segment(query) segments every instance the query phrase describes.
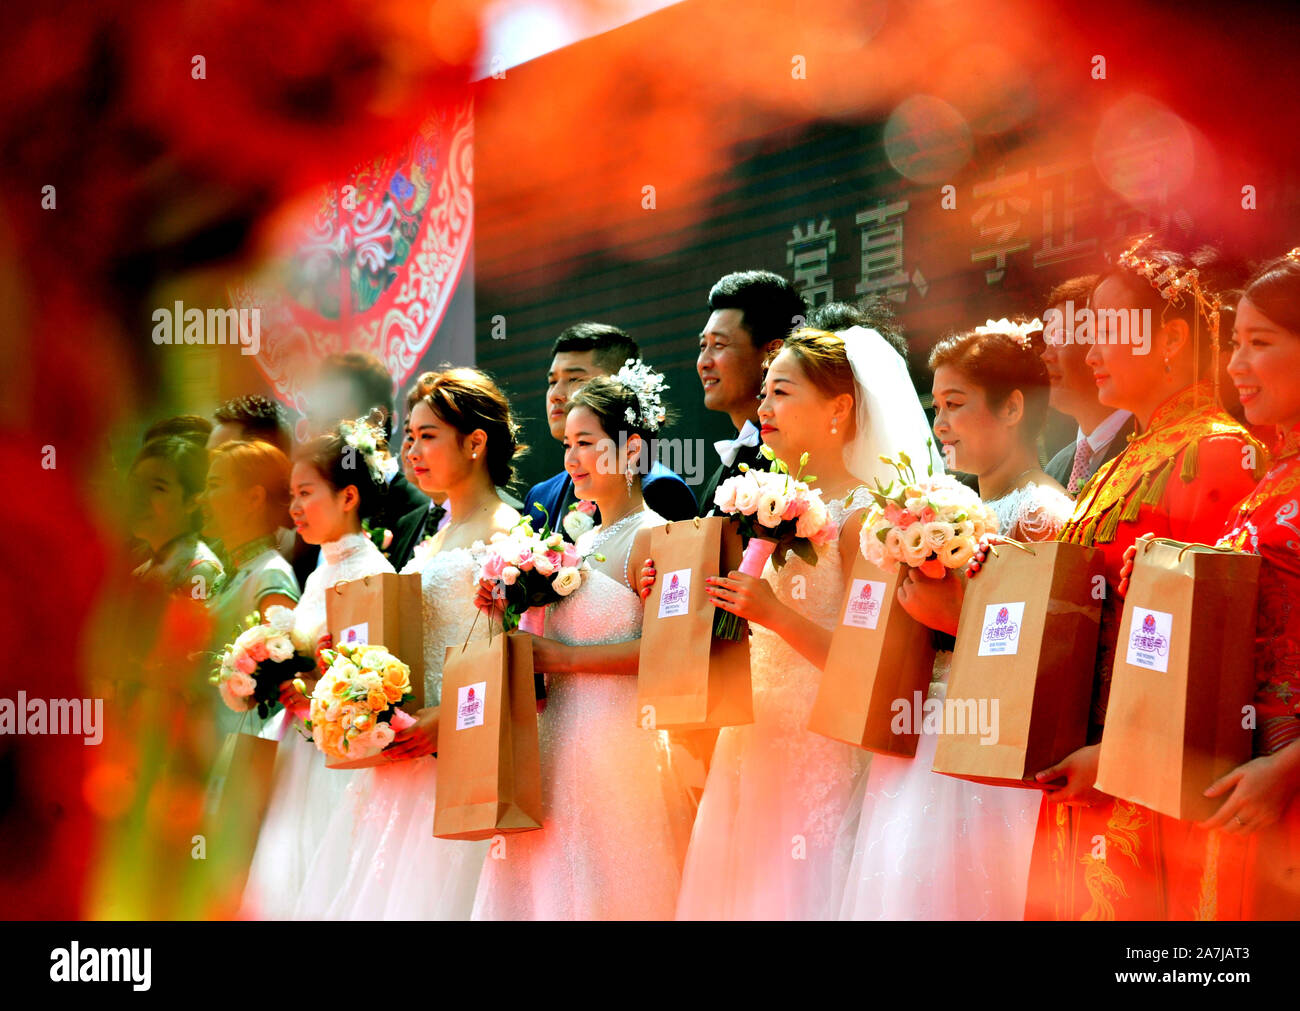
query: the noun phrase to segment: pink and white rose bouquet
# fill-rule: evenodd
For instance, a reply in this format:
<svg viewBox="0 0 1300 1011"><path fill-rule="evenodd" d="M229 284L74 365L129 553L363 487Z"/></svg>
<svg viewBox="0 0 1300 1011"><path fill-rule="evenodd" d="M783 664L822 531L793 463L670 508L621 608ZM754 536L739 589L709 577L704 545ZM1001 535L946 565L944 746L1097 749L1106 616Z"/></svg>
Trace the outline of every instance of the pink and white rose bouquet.
<svg viewBox="0 0 1300 1011"><path fill-rule="evenodd" d="M244 618L244 627L235 640L224 648L209 681L216 686L225 705L236 713L257 710L259 717L265 719L279 707L279 690L282 683L316 667L312 651L315 644L307 641L294 630L294 610L281 606L268 607L264 623L256 612Z"/></svg>
<svg viewBox="0 0 1300 1011"><path fill-rule="evenodd" d="M486 552L479 567L478 578L493 583L493 597L504 601L503 627L508 631L518 627L526 614L525 630L541 634L539 610L528 616L530 609L540 608L569 596L580 586L589 571L587 560L559 532L533 531L531 517L525 517L507 533L495 533L489 543L475 542L474 549Z"/></svg>
<svg viewBox="0 0 1300 1011"><path fill-rule="evenodd" d="M865 559L886 572L895 572L900 564L915 568L934 578L942 577L947 570L964 567L977 550L981 538L999 533L999 519L976 493L950 475L928 475L924 479L918 478L907 455L900 452L898 461L882 456L882 461L895 468L899 477L868 491L874 502L864 513L860 539L860 549Z"/></svg>

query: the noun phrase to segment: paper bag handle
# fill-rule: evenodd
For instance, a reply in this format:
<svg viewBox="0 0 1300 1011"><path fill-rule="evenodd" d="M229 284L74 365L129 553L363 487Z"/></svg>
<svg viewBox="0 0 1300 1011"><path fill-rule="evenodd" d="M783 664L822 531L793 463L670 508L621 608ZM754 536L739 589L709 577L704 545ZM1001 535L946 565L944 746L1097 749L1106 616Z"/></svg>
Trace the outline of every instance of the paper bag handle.
<svg viewBox="0 0 1300 1011"><path fill-rule="evenodd" d="M1032 556L1036 556L1036 551L1025 544L1011 538L999 538L998 541L990 543L989 548L990 552L996 557L998 553L996 549L999 544L1008 544L1016 547Z"/></svg>
<svg viewBox="0 0 1300 1011"><path fill-rule="evenodd" d="M666 534L670 533L671 528L673 521L667 521L664 525L664 533ZM696 529L699 529L700 525L700 517L694 517L693 522Z"/></svg>
<svg viewBox="0 0 1300 1011"><path fill-rule="evenodd" d="M1203 549L1223 553L1238 553L1234 548L1226 546L1211 545L1199 542L1181 542L1171 538L1161 537L1147 538L1143 550L1144 555L1152 544L1159 543L1174 545L1182 545L1177 560L1180 564L1184 555L1190 548Z"/></svg>

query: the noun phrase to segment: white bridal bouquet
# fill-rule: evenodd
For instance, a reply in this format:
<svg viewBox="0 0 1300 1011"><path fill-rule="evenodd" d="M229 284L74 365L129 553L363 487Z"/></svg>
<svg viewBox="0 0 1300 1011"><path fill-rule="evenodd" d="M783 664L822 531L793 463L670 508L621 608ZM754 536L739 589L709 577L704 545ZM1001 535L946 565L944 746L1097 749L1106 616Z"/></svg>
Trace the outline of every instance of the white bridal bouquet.
<svg viewBox="0 0 1300 1011"><path fill-rule="evenodd" d="M906 453L900 452L897 461L882 455L881 460L898 471L898 478L868 491L874 503L864 514L860 538L860 549L865 559L886 572L895 572L900 564L911 566L932 577L942 577L946 570L963 567L974 554L982 537L999 533L999 524L996 514L981 501L976 493L949 475L932 475L919 480Z"/></svg>
<svg viewBox="0 0 1300 1011"><path fill-rule="evenodd" d="M830 517L820 491L809 487L817 478L802 473L808 461L808 453L801 454L799 471L791 476L788 466L764 444L759 451L771 464L771 470L763 471L741 465L741 474L727 479L716 490L714 502L718 509L736 520L745 546L740 571L760 578L764 564L771 557L774 568L782 567L790 550L811 566L817 563L815 547L837 537L838 529ZM744 622L729 612L718 610L715 616L715 636L736 640L744 638Z"/></svg>

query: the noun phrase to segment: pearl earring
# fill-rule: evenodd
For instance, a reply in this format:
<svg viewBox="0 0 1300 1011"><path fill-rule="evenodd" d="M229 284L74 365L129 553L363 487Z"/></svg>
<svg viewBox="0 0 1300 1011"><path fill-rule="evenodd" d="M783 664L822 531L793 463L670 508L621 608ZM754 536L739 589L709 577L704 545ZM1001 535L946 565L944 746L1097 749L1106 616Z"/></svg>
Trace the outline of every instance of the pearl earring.
<svg viewBox="0 0 1300 1011"><path fill-rule="evenodd" d="M837 426L837 421L833 420L830 428L831 434L837 434L838 431Z"/></svg>
<svg viewBox="0 0 1300 1011"><path fill-rule="evenodd" d="M470 458L475 459L477 458L477 451L473 451Z"/></svg>
<svg viewBox="0 0 1300 1011"><path fill-rule="evenodd" d="M1164 356L1164 370L1166 374L1171 374L1171 369L1170 362L1168 356Z"/></svg>

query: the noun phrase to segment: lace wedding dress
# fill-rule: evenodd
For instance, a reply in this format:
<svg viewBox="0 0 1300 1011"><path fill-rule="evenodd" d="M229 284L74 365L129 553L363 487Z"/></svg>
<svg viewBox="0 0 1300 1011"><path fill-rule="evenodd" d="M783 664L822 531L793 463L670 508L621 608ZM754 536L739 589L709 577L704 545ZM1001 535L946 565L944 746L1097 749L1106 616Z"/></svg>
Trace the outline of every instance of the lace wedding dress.
<svg viewBox="0 0 1300 1011"><path fill-rule="evenodd" d="M817 920L832 918L834 851L837 831L870 757L867 752L806 730L822 673L772 631L752 625L751 653L754 723L720 730L687 855L677 913L678 919L738 919ZM792 554L779 571L768 562L763 574L781 601L828 630L836 623L843 594L844 571L837 540L817 548L818 562L812 567ZM840 498L826 503L831 518L840 525L849 511L866 505L868 497L860 491L848 510Z"/></svg>
<svg viewBox="0 0 1300 1011"><path fill-rule="evenodd" d="M690 830L693 811L688 793L673 771L667 734L640 726L636 676L593 673L552 675L546 706L539 720L544 822L542 830L509 835L485 863L474 914L476 919L585 920L672 919L680 880L681 859ZM604 537L600 527L581 536L577 545L580 552L600 551L608 560L594 567L577 591L548 610L546 636L563 643L577 645L626 642L640 637L643 605L639 596L626 582L626 563L637 530L665 521L648 509L611 526Z"/></svg>
<svg viewBox="0 0 1300 1011"><path fill-rule="evenodd" d="M1031 854L1042 794L1039 790L978 784L932 772L937 734L922 734L914 759L876 754L841 827L840 855L851 862L835 875L842 891L837 903L839 918L862 920L1022 920ZM1056 489L1031 483L987 504L997 514L1001 533L1019 540L1052 540L1073 510L1073 502ZM943 703L952 656L950 651L938 652L927 697Z"/></svg>
<svg viewBox="0 0 1300 1011"><path fill-rule="evenodd" d="M356 771L323 832L294 913L296 918L357 920L390 919L468 920L489 841L444 840L432 836L437 780L437 759L431 755ZM473 607L479 556L467 548L453 548L434 554L422 563L418 555L403 571L421 571L424 622L425 706L440 706L443 663L447 646L463 644L472 630L475 639L488 637L489 621Z"/></svg>
<svg viewBox="0 0 1300 1011"><path fill-rule="evenodd" d="M354 772L327 769L322 755L303 729L302 721L281 710L258 735L279 741L271 796L259 835L240 914L246 918L283 919L291 917L318 841ZM338 582L393 571L392 566L369 539L359 534L348 534L336 541L321 545L324 563L310 574L294 612L295 628L313 643L326 631L325 593Z"/></svg>

